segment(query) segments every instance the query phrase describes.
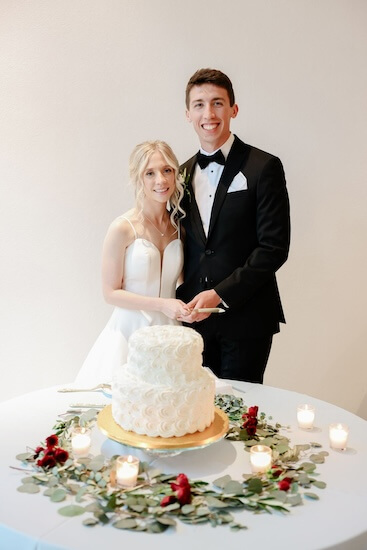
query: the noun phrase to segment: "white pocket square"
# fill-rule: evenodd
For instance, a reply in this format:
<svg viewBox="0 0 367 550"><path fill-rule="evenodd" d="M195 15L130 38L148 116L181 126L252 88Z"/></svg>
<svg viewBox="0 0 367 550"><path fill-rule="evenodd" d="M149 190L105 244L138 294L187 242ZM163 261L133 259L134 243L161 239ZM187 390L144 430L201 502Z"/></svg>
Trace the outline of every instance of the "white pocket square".
<svg viewBox="0 0 367 550"><path fill-rule="evenodd" d="M242 172L239 172L234 178L231 183L228 189L228 192L234 192L238 191L245 190L248 188L247 183L247 179Z"/></svg>

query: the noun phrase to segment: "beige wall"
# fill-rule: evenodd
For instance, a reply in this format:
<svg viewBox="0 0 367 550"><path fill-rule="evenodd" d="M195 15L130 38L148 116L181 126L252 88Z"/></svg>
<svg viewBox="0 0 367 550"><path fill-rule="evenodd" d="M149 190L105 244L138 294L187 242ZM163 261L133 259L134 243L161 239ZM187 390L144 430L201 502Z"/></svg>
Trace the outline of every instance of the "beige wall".
<svg viewBox="0 0 367 550"><path fill-rule="evenodd" d="M285 166L292 209L292 246L289 260L279 272L279 283L288 322L275 342L266 375L266 384L299 391L337 404L367 418L366 319L367 149L367 3L362 0L227 0L133 0L0 0L1 103L0 110L0 176L1 300L0 399L73 379L86 354L112 310L103 302L100 287L100 255L103 238L110 220L131 206L132 194L126 187L128 154L138 141L155 138L166 139L183 162L199 145L184 115L184 88L187 80L198 67L211 66L227 72L233 81L241 111L232 128L243 140L280 156Z"/></svg>

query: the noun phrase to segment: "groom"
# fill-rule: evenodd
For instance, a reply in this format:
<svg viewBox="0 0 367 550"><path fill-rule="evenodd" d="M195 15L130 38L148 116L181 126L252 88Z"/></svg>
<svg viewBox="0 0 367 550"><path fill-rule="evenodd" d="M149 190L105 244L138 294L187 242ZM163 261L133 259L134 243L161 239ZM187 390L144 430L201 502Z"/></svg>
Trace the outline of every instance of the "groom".
<svg viewBox="0 0 367 550"><path fill-rule="evenodd" d="M190 317L179 320L194 323L194 327L204 338L204 366L208 366L218 377L261 383L271 348L273 335L279 331L279 322L285 322L277 285L275 273L287 259L290 237L289 203L283 168L279 158L244 143L230 132L230 122L238 113L231 80L219 70L200 69L189 80L186 90L186 114L199 138L201 151L182 165L181 170L186 176L185 196L183 204L187 216L183 221L186 233L185 250L184 283L177 289L177 296L186 302L194 310ZM197 308L225 307L225 313L195 313Z"/></svg>

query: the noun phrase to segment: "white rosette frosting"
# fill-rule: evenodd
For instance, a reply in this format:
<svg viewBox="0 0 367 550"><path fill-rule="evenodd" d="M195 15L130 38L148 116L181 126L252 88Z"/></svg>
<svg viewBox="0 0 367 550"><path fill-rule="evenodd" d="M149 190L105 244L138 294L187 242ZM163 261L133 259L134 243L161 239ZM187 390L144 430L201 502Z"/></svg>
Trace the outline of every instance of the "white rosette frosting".
<svg viewBox="0 0 367 550"><path fill-rule="evenodd" d="M205 430L214 420L214 406L215 384L213 376L202 368L202 360L203 342L201 336L191 328L170 325L145 327L136 331L130 338L127 362L115 374L112 386L112 414L115 421L125 430L154 437L179 437L187 434Z"/></svg>

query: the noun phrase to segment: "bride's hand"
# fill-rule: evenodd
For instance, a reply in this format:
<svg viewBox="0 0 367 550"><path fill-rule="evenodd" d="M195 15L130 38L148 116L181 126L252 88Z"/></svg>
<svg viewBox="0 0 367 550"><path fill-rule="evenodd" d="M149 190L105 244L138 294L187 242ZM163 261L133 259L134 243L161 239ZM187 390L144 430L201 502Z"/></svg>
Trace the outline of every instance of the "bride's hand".
<svg viewBox="0 0 367 550"><path fill-rule="evenodd" d="M184 318L189 315L190 315L191 311L183 301L177 299L171 298L166 299L162 298L161 301L161 306L160 311L164 314L169 318L175 320Z"/></svg>

